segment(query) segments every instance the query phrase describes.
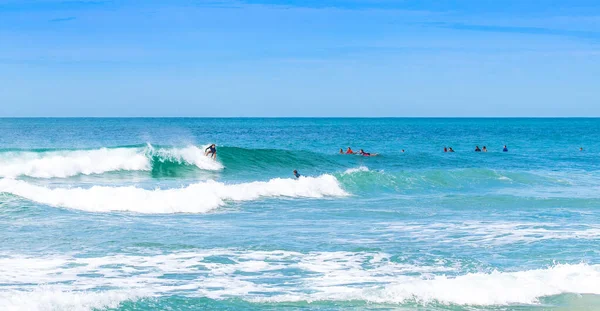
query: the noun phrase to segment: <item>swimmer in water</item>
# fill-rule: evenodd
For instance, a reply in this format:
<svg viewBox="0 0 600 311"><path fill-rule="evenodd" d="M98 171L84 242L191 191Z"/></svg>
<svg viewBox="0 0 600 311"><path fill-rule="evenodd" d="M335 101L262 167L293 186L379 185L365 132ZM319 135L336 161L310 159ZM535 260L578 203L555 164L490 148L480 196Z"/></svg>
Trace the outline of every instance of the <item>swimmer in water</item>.
<svg viewBox="0 0 600 311"><path fill-rule="evenodd" d="M400 151L403 153L406 151L403 149Z"/></svg>
<svg viewBox="0 0 600 311"><path fill-rule="evenodd" d="M478 145L477 147L476 145L475 152L481 152L481 150Z"/></svg>
<svg viewBox="0 0 600 311"><path fill-rule="evenodd" d="M340 148L339 152L340 154L344 154L344 152L342 148Z"/></svg>
<svg viewBox="0 0 600 311"><path fill-rule="evenodd" d="M580 151L583 151L583 147L580 147Z"/></svg>
<svg viewBox="0 0 600 311"><path fill-rule="evenodd" d="M488 152L487 148L485 147L487 146L483 146L483 150L481 151L486 152Z"/></svg>
<svg viewBox="0 0 600 311"><path fill-rule="evenodd" d="M508 152L508 149L506 145L504 145L503 152Z"/></svg>
<svg viewBox="0 0 600 311"><path fill-rule="evenodd" d="M349 147L348 146L346 153L347 154L354 154L353 150Z"/></svg>
<svg viewBox="0 0 600 311"><path fill-rule="evenodd" d="M455 152L452 147L449 147L448 152Z"/></svg>
<svg viewBox="0 0 600 311"><path fill-rule="evenodd" d="M300 178L301 176L296 169L295 171L294 169L293 173L296 178Z"/></svg>
<svg viewBox="0 0 600 311"><path fill-rule="evenodd" d="M448 151L447 147L444 147L444 152L448 152Z"/></svg>
<svg viewBox="0 0 600 311"><path fill-rule="evenodd" d="M205 156L207 156L211 157L216 160L217 155L216 146L217 145L213 144L211 145L205 149Z"/></svg>

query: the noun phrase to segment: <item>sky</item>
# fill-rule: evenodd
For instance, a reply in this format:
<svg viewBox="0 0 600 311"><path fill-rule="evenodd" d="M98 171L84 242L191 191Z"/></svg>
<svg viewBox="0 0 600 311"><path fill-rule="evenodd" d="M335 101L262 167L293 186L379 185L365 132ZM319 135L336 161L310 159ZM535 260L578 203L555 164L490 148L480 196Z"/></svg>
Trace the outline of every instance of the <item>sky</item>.
<svg viewBox="0 0 600 311"><path fill-rule="evenodd" d="M92 0L0 0L0 117L144 116L229 117L495 117L600 116L600 0L446 0L315 0L293 1L257 0L158 1Z"/></svg>

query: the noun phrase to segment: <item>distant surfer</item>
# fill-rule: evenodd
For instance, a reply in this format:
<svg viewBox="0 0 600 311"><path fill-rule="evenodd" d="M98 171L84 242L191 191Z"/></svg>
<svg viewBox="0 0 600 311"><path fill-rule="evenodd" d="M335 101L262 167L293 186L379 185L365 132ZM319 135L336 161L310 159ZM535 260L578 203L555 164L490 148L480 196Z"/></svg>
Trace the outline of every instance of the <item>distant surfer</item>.
<svg viewBox="0 0 600 311"><path fill-rule="evenodd" d="M477 147L476 145L475 152L481 152L481 150L478 145Z"/></svg>
<svg viewBox="0 0 600 311"><path fill-rule="evenodd" d="M483 150L481 151L485 152L488 152L487 147L485 146L483 146Z"/></svg>
<svg viewBox="0 0 600 311"><path fill-rule="evenodd" d="M508 149L506 145L504 145L503 152L508 152Z"/></svg>
<svg viewBox="0 0 600 311"><path fill-rule="evenodd" d="M363 149L360 149L359 154L363 156L374 156L378 154L373 154L365 152Z"/></svg>
<svg viewBox="0 0 600 311"><path fill-rule="evenodd" d="M348 146L346 153L347 154L354 154L354 151L349 147Z"/></svg>
<svg viewBox="0 0 600 311"><path fill-rule="evenodd" d="M295 171L294 169L293 173L296 178L300 178L301 176L296 169Z"/></svg>
<svg viewBox="0 0 600 311"><path fill-rule="evenodd" d="M455 152L452 147L449 147L448 152Z"/></svg>
<svg viewBox="0 0 600 311"><path fill-rule="evenodd" d="M447 147L444 147L444 152L448 152L448 151Z"/></svg>
<svg viewBox="0 0 600 311"><path fill-rule="evenodd" d="M215 144L211 144L210 146L205 149L205 156L207 156L211 157L216 160L217 155L216 146Z"/></svg>
<svg viewBox="0 0 600 311"><path fill-rule="evenodd" d="M340 149L339 153L342 154L344 154L343 148L340 148Z"/></svg>

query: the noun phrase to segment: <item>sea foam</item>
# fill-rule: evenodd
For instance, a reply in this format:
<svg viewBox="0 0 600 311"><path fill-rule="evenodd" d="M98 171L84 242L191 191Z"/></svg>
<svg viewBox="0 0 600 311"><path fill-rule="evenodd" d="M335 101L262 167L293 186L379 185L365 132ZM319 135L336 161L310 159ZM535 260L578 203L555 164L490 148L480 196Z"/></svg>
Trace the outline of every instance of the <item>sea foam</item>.
<svg viewBox="0 0 600 311"><path fill-rule="evenodd" d="M462 269L441 264L419 265L394 261L390 254L378 252L315 252L303 253L280 250L264 251L222 249L198 250L162 254L151 253L136 255L110 255L98 257L64 255L33 257L12 254L0 256L0 283L5 284L0 291L0 304L11 306L16 310L90 310L94 308L112 307L125 300L134 300L138 297L169 297L175 295L216 299L229 299L233 297L251 302L342 301L360 301L390 304L434 304L472 306L503 306L515 304L538 304L542 298L563 294L600 294L600 265L576 264L562 264L533 270L457 273ZM168 276L176 275L188 276L175 281ZM219 262L214 261L215 257L226 259ZM289 269L296 271L293 275L288 274Z"/></svg>
<svg viewBox="0 0 600 311"><path fill-rule="evenodd" d="M184 188L162 189L145 189L132 186L113 187L101 186L94 186L90 188L50 188L33 184L23 181L5 178L0 181L0 192L9 193L36 202L52 206L68 208L94 212L127 211L142 213L204 213L223 205L228 201L251 201L262 197L319 198L328 196L337 197L349 195L340 186L336 178L330 175L322 175L318 177L302 177L298 180L277 178L264 182L253 182L237 184L229 184L213 181L208 181L192 184Z"/></svg>
<svg viewBox="0 0 600 311"><path fill-rule="evenodd" d="M203 150L196 146L189 146L182 148L155 148L149 144L145 147L135 148L105 148L86 150L63 150L39 152L22 151L14 152L0 152L0 176L7 177L27 176L38 178L63 178L78 175L100 174L113 171L148 171L152 169L153 161L170 162L186 165L192 165L204 170L220 170L224 168L222 164L205 156Z"/></svg>

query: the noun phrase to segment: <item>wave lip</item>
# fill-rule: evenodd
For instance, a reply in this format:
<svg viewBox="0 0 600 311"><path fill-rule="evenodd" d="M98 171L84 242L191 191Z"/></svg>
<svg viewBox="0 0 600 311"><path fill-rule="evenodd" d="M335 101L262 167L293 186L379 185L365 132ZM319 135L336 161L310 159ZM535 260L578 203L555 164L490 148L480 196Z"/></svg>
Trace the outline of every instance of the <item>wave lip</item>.
<svg viewBox="0 0 600 311"><path fill-rule="evenodd" d="M123 148L105 148L86 150L62 150L38 152L25 151L0 153L0 177L9 177L27 176L37 178L64 178L79 175L85 175L100 174L115 171L151 171L156 162L165 163L174 163L178 165L193 165L200 169L217 171L223 169L223 165L204 155L203 149L192 145L182 148L155 148L149 144L145 147Z"/></svg>
<svg viewBox="0 0 600 311"><path fill-rule="evenodd" d="M201 182L177 189L159 189L149 190L131 186L116 187L96 186L89 188L49 188L35 185L22 181L10 179L0 179L0 192L9 193L36 202L47 205L95 212L128 211L142 213L204 213L223 205L228 201L252 201L262 197L267 198L280 197L305 198L339 197L348 195L340 186L336 178L330 175L322 175L318 177L302 177L298 180L277 178L264 182L254 182L238 184L227 184L214 181Z"/></svg>
<svg viewBox="0 0 600 311"><path fill-rule="evenodd" d="M204 149L209 146L207 145L201 148L192 145L182 148L161 148L155 149L152 145L148 144L146 149L148 154L152 157L153 161L158 161L162 163L169 162L186 165L195 165L198 169L216 171L221 170L225 167L220 162L216 161L209 157L205 156Z"/></svg>

